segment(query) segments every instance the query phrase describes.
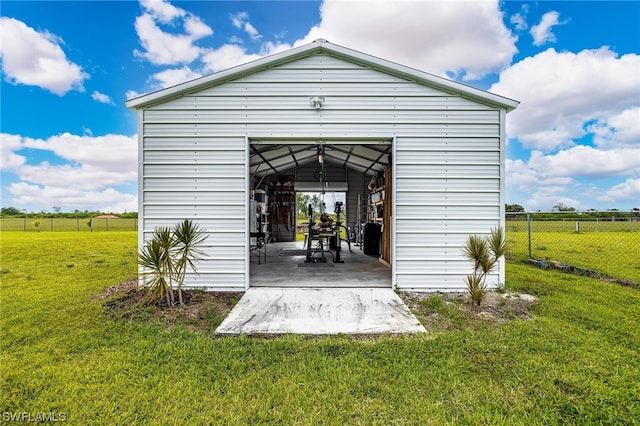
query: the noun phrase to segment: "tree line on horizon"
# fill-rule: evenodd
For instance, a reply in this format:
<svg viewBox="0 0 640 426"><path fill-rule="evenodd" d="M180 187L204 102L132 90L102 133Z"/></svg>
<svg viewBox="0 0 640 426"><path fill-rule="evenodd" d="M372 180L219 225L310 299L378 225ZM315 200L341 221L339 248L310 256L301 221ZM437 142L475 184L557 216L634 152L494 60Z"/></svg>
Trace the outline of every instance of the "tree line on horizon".
<svg viewBox="0 0 640 426"><path fill-rule="evenodd" d="M629 211L621 211L617 209L599 210L591 209L583 211L578 211L573 207L560 203L553 207L553 211L531 211L527 212L525 208L518 204L505 204L505 210L508 215L512 217L515 215L528 213L535 217L552 217L560 215L565 218L574 217L583 217L587 215L594 218L618 218L622 219L627 218L640 218L640 208L634 208ZM59 207L54 207L53 212L46 211L34 212L29 212L12 207L2 207L0 210L0 217L29 218L91 218L106 214L111 214L123 218L138 218L138 212L130 212L118 213L86 210L82 211L76 209L72 212L62 212ZM313 199L307 196L306 198L298 198L296 212L300 218L305 216L308 204L312 204L315 210L321 210L321 200L317 197Z"/></svg>
<svg viewBox="0 0 640 426"><path fill-rule="evenodd" d="M91 211L87 210L81 211L76 209L72 212L62 212L59 207L54 207L52 212L47 211L33 212L29 212L12 207L2 207L0 210L0 217L27 218L70 218L74 219L93 218L93 217L107 214L117 216L120 218L138 218L138 212L130 212L118 213L98 211Z"/></svg>
<svg viewBox="0 0 640 426"><path fill-rule="evenodd" d="M640 208L634 208L629 211L621 211L617 209L600 210L592 209L581 211L559 202L551 211L526 211L523 206L516 204L506 204L505 209L508 218L520 217L521 215L528 214L535 218L551 218L555 217L570 218L582 218L587 217L607 219L619 219L640 218Z"/></svg>

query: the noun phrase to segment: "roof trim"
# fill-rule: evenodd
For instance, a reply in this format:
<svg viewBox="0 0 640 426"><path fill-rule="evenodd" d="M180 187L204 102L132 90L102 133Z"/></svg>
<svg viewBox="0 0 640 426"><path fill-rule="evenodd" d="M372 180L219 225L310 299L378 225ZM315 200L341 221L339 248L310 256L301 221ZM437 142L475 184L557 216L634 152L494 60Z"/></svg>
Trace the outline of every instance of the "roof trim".
<svg viewBox="0 0 640 426"><path fill-rule="evenodd" d="M518 107L518 101L498 95L451 80L421 71L370 55L330 43L323 39L319 39L314 42L262 58L234 67L128 100L124 104L130 109L135 110L165 102L179 97L186 93L224 81L237 78L243 75L254 73L267 68L294 61L300 58L316 53L326 53L345 60L358 63L386 73L414 80L419 83L457 94L466 98L510 111Z"/></svg>

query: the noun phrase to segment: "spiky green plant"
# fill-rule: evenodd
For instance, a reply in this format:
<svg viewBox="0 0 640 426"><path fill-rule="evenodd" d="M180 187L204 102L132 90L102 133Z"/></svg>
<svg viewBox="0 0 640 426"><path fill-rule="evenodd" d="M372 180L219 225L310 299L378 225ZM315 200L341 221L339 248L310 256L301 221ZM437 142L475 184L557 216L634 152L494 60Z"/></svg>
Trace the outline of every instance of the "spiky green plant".
<svg viewBox="0 0 640 426"><path fill-rule="evenodd" d="M195 262L201 260L206 254L200 247L207 237L204 230L197 224L187 218L174 227L173 232L176 244L175 249L176 261L175 268L179 302L183 306L182 288L188 265L197 274L197 270Z"/></svg>
<svg viewBox="0 0 640 426"><path fill-rule="evenodd" d="M465 253L468 259L472 260L474 263L474 269L476 270L480 268L482 264L483 260L487 255L487 243L486 239L480 236L476 235L470 235L464 248Z"/></svg>
<svg viewBox="0 0 640 426"><path fill-rule="evenodd" d="M476 235L470 235L464 247L464 252L467 258L474 263L474 269L472 274L466 276L465 280L467 288L472 304L479 305L483 302L486 297L486 278L495 268L499 260L504 254L506 250L506 241L504 232L501 227L492 228L489 236L483 237Z"/></svg>
<svg viewBox="0 0 640 426"><path fill-rule="evenodd" d="M486 297L486 285L481 274L478 274L474 272L474 273L465 277L466 284L472 304L480 305L482 301L484 301Z"/></svg>
<svg viewBox="0 0 640 426"><path fill-rule="evenodd" d="M165 299L168 305L173 304L173 296L169 280L169 273L166 268L166 250L158 240L155 238L146 242L142 248L138 256L138 264L142 267L141 276L143 277L145 284L149 289L152 300L160 300Z"/></svg>
<svg viewBox="0 0 640 426"><path fill-rule="evenodd" d="M156 300L164 297L169 306L175 304L174 291L174 283L177 288L179 303L184 306L182 289L187 267L191 267L192 271L197 272L195 262L202 259L206 253L199 247L207 237L204 230L198 225L189 220L185 220L171 228L167 227L159 227L154 230L152 239L145 244L140 253L138 261L143 270L142 275L145 280L145 285L151 289L152 298Z"/></svg>
<svg viewBox="0 0 640 426"><path fill-rule="evenodd" d="M499 227L491 228L491 233L487 239L488 245L496 260L503 256L506 251L506 238L505 233L503 228Z"/></svg>
<svg viewBox="0 0 640 426"><path fill-rule="evenodd" d="M154 230L153 239L156 240L162 249L162 259L164 270L168 280L169 290L172 304L174 301L173 293L174 287L173 283L177 276L177 269L173 257L173 253L176 247L176 240L172 229L168 227L158 227Z"/></svg>

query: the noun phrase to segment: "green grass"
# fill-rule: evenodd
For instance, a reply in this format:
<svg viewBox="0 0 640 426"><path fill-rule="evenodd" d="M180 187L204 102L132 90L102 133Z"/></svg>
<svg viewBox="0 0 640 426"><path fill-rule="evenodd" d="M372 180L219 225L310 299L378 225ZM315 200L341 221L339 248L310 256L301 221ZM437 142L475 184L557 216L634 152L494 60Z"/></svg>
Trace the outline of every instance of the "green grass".
<svg viewBox="0 0 640 426"><path fill-rule="evenodd" d="M513 263L507 265L507 288L512 291L527 292L540 296L533 320L410 337L355 338L344 336L313 338L294 336L266 339L240 337L213 338L209 332L191 332L185 325L168 330L159 323L113 318L95 296L103 290L136 274L135 232L84 233L15 233L0 233L2 264L0 310L0 412L63 412L69 424L405 424L632 424L640 419L640 327L640 290Z"/></svg>
<svg viewBox="0 0 640 426"><path fill-rule="evenodd" d="M566 232L539 232L532 234L532 257L563 262L576 266L593 270L618 278L640 283L640 257L637 252L640 242L640 234L636 232L620 232L574 233ZM528 241L527 232L512 232L507 228L507 251L522 260L528 258Z"/></svg>
<svg viewBox="0 0 640 426"><path fill-rule="evenodd" d="M531 229L533 234L540 232L566 232L571 233L576 232L576 222L579 222L578 231L583 232L591 233L604 232L640 232L640 220L628 221L630 220L613 222L609 220L582 219L578 220L574 219L566 219L562 220L554 219L532 219L531 224ZM527 232L528 228L528 224L526 220L506 220L506 232Z"/></svg>

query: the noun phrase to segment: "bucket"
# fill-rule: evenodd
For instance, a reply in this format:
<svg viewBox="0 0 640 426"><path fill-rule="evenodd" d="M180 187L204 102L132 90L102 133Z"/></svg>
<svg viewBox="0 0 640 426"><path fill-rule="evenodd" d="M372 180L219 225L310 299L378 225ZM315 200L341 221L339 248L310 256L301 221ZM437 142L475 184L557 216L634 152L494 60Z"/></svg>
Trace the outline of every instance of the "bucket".
<svg viewBox="0 0 640 426"><path fill-rule="evenodd" d="M255 190L255 199L257 203L266 203L266 193L264 190L258 189L259 190Z"/></svg>

